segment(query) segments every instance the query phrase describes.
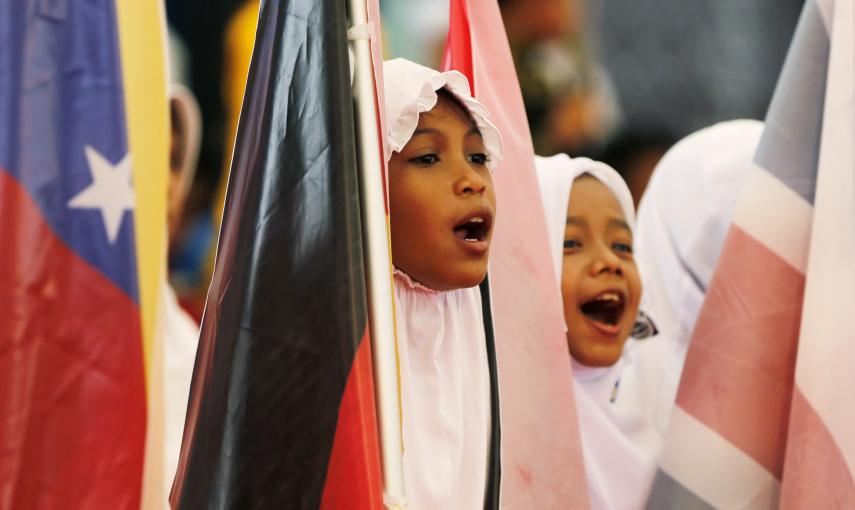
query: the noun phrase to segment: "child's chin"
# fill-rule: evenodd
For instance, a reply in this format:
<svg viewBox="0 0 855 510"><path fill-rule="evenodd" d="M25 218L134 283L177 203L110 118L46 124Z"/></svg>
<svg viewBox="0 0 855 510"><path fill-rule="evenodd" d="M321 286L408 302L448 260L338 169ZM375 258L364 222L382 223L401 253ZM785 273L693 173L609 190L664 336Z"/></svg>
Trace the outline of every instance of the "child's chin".
<svg viewBox="0 0 855 510"><path fill-rule="evenodd" d="M462 271L456 271L453 273L448 275L441 284L443 288L437 290L452 290L475 287L479 285L487 275L486 266L482 269L481 268Z"/></svg>
<svg viewBox="0 0 855 510"><path fill-rule="evenodd" d="M601 353L593 354L582 352L583 353L573 354L573 358L582 365L589 367L606 367L613 366L620 358L620 352L616 355L604 355Z"/></svg>
<svg viewBox="0 0 855 510"><path fill-rule="evenodd" d="M574 341L568 336L569 350L574 360L582 365L590 367L606 367L614 365L621 358L625 341L616 342L605 345L600 344L593 340Z"/></svg>

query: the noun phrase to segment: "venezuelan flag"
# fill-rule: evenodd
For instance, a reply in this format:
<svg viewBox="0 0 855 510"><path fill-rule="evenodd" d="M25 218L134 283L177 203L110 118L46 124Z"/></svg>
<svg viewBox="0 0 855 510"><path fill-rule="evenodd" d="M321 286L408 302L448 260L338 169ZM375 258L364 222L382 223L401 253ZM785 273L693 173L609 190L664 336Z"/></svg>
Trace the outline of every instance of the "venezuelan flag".
<svg viewBox="0 0 855 510"><path fill-rule="evenodd" d="M0 509L97 508L139 508L163 499L163 481L160 466L159 300L164 271L168 127L162 6L157 2L122 0L62 1L4 0L0 10L0 256Z"/></svg>

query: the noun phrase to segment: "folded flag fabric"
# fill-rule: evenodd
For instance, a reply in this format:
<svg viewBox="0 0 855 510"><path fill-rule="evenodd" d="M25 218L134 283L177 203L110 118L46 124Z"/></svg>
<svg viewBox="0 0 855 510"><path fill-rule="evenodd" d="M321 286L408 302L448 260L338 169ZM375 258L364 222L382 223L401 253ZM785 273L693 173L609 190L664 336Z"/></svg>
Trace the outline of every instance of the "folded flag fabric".
<svg viewBox="0 0 855 510"><path fill-rule="evenodd" d="M781 508L855 508L855 407L842 403L846 396L855 394L855 381L850 362L855 358L855 301L851 290L855 287L855 269L849 255L855 248L855 87L855 3L844 0L818 3L830 43L826 84L818 155L813 217L804 298L781 497Z"/></svg>
<svg viewBox="0 0 855 510"><path fill-rule="evenodd" d="M177 508L380 508L382 501L376 418L367 324L353 114L344 3L332 0L270 0L262 2L255 44L237 136L215 268L204 315L179 466L170 502Z"/></svg>
<svg viewBox="0 0 855 510"><path fill-rule="evenodd" d="M570 358L565 339L563 313L553 272L534 164L534 153L521 93L498 4L495 0L452 0L449 35L446 48L445 67L459 70L469 78L475 96L491 113L490 119L502 133L504 158L494 173L498 217L490 257L489 281L498 373L498 396L501 419L501 472L499 478L498 466L492 466L491 479L501 484L489 486L487 505L496 504L504 508L588 508L587 489L572 382Z"/></svg>
<svg viewBox="0 0 855 510"><path fill-rule="evenodd" d="M836 404L839 393L855 386L855 381L841 363L848 353L855 353L855 339L847 313L834 313L855 304L845 285L855 279L836 253L855 243L851 229L855 199L853 183L853 82L852 78L853 18L851 1L809 0L805 5L768 114L752 174L738 206L692 338L662 459L648 508L752 508L801 507L845 508L853 503L852 467L855 456L851 435L855 414Z"/></svg>
<svg viewBox="0 0 855 510"><path fill-rule="evenodd" d="M0 3L0 201L0 402L0 509L104 508L133 509L162 498L158 464L144 465L148 454L157 451L157 398L156 319L165 252L165 217L168 127L161 5L155 2L132 4L124 0L97 0L85 3L26 0Z"/></svg>

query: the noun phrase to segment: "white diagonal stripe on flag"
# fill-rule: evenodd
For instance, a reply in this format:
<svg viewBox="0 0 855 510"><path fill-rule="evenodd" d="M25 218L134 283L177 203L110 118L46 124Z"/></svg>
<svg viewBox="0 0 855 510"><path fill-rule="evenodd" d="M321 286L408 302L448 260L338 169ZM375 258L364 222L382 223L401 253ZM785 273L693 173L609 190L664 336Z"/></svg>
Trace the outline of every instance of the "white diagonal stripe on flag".
<svg viewBox="0 0 855 510"><path fill-rule="evenodd" d="M805 199L763 168L756 165L741 200L734 213L732 222L773 251L800 272L804 273L807 267L808 245L812 215L812 206Z"/></svg>
<svg viewBox="0 0 855 510"><path fill-rule="evenodd" d="M831 32L831 45L822 133L820 144L814 218L796 374L797 395L804 398L804 405L794 406L785 468L783 502L785 506L796 508L807 502L851 508L855 503L855 408L844 403L855 391L855 378L852 374L851 362L855 357L855 299L855 267L852 262L855 251L855 105L855 4L850 0L818 2Z"/></svg>
<svg viewBox="0 0 855 510"><path fill-rule="evenodd" d="M661 469L676 481L715 508L766 509L773 508L777 501L780 484L770 472L730 442L676 405L672 418L668 442L660 464ZM687 451L695 452L692 456L684 455Z"/></svg>

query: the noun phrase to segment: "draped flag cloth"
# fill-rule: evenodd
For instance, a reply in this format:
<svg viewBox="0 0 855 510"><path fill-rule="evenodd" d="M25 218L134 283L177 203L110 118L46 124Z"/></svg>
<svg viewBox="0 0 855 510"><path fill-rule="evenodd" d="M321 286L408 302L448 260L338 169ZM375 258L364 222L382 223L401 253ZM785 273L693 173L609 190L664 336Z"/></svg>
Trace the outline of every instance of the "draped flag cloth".
<svg viewBox="0 0 855 510"><path fill-rule="evenodd" d="M850 361L855 352L852 288L855 284L855 272L846 249L855 249L855 165L853 161L855 106L853 3L846 0L807 0L771 104L751 176L738 205L690 345L665 448L648 508L777 508L851 508L855 503L853 485L855 412L839 400L855 390Z"/></svg>
<svg viewBox="0 0 855 510"><path fill-rule="evenodd" d="M855 252L855 2L844 0L819 3L830 42L821 134L818 144L817 177L802 318L783 478L781 508L855 508L855 407L844 403L849 395L855 394L855 376L850 365L855 356L855 297L855 268L851 254Z"/></svg>
<svg viewBox="0 0 855 510"><path fill-rule="evenodd" d="M444 67L459 70L469 78L475 96L491 113L490 119L503 135L504 158L494 176L497 198L497 220L490 256L489 278L497 361L502 433L500 503L501 508L551 508L572 509L589 507L572 383L570 357L565 339L563 313L558 296L534 165L534 154L520 89L498 5L495 0L452 0L449 32ZM494 472L490 476L495 480L499 474Z"/></svg>
<svg viewBox="0 0 855 510"><path fill-rule="evenodd" d="M177 508L321 508L374 509L382 505L376 417L367 325L352 102L350 84L344 3L333 0L266 0L261 4L256 40L239 124L215 269L203 319L180 460L170 502Z"/></svg>
<svg viewBox="0 0 855 510"><path fill-rule="evenodd" d="M163 493L145 465L147 433L156 447L151 425L157 385L152 378L158 371L156 339L159 288L163 281L168 128L161 5L129 5L127 1L53 2L19 0L0 3L0 207L0 413L0 509L108 508L135 509ZM129 30L128 16L134 17L135 27ZM142 76L150 82L142 89Z"/></svg>

